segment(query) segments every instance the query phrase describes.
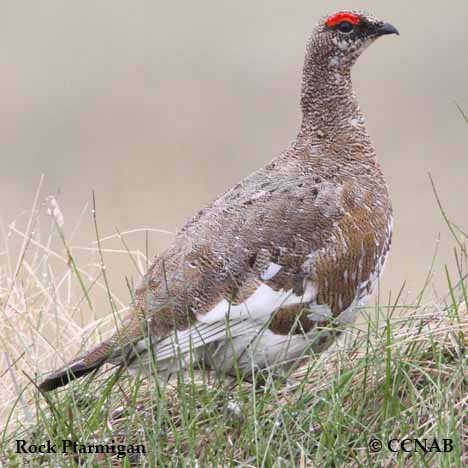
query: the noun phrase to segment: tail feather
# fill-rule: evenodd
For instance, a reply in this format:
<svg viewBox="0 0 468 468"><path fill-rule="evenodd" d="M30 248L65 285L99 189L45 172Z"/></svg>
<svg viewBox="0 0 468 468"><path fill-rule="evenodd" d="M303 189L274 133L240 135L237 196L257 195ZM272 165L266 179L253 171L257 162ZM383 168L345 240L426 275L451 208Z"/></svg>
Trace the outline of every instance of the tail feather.
<svg viewBox="0 0 468 468"><path fill-rule="evenodd" d="M88 365L83 360L79 360L70 364L63 368L51 374L39 385L39 389L43 392L47 392L68 384L72 380L79 378L99 368L104 362L104 360Z"/></svg>
<svg viewBox="0 0 468 468"><path fill-rule="evenodd" d="M97 369L107 362L118 364L128 363L134 359L139 352L137 343L145 334L145 330L142 326L141 314L130 315L129 320L117 331L109 338L96 346L88 352L72 361L60 369L52 373L39 385L39 389L44 392L50 391L67 384L71 381L81 377Z"/></svg>
<svg viewBox="0 0 468 468"><path fill-rule="evenodd" d="M47 376L43 382L39 385L39 389L44 392L50 391L65 385L71 381L81 377L99 368L111 357L113 344L111 340L106 340L98 345L89 352L82 356L74 360L63 367Z"/></svg>

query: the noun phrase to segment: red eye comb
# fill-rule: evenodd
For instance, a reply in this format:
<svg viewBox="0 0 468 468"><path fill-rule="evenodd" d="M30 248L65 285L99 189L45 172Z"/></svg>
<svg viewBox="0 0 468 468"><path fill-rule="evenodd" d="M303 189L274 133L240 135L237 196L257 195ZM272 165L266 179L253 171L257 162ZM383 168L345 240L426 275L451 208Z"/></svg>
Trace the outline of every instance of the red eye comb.
<svg viewBox="0 0 468 468"><path fill-rule="evenodd" d="M326 20L326 24L328 27L332 27L344 21L346 21L354 25L360 24L360 20L359 16L348 12L341 12L331 16Z"/></svg>

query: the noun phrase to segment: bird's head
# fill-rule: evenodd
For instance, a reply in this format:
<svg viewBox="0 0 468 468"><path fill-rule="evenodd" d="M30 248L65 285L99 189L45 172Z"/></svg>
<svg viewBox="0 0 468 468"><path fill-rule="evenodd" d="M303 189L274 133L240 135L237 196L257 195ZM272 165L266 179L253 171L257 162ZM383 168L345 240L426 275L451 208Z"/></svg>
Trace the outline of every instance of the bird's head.
<svg viewBox="0 0 468 468"><path fill-rule="evenodd" d="M392 34L399 34L397 29L389 23L382 21L362 12L352 11L342 11L323 18L319 23L311 39L309 52L312 52L315 56L333 69L349 70L361 53L380 36Z"/></svg>

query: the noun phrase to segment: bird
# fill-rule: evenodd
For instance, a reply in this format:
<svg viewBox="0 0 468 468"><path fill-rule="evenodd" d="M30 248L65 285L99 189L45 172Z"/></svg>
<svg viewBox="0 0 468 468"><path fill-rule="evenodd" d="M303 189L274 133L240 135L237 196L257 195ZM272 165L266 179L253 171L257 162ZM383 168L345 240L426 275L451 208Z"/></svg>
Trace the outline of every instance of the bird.
<svg viewBox="0 0 468 468"><path fill-rule="evenodd" d="M378 283L389 253L393 229L393 211L387 186L352 85L351 70L361 53L379 37L399 33L395 27L362 11L349 10L327 15L318 22L307 44L303 70L300 102L302 121L296 137L283 152L200 210L177 232L171 245L156 257L136 289L129 309L112 336L47 376L38 387L43 392L50 391L98 369L105 363L117 365L131 372L163 379L194 364L229 375L236 372L247 378L257 370L291 369L303 362L304 356L326 350L341 332L353 322Z"/></svg>

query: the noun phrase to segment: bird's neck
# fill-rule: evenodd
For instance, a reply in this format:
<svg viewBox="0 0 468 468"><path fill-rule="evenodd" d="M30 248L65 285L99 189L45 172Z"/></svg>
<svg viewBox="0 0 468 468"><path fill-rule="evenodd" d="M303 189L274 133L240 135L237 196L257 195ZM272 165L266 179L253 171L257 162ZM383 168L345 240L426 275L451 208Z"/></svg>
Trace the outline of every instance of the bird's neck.
<svg viewBox="0 0 468 468"><path fill-rule="evenodd" d="M345 71L333 66L315 61L311 58L305 62L302 85L301 104L303 115L301 133L335 134L349 131L351 129L358 129L364 131L364 120L355 95L352 86L350 69Z"/></svg>

